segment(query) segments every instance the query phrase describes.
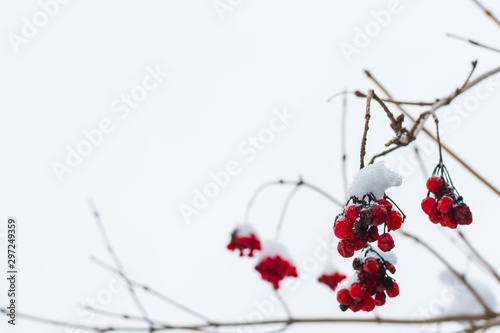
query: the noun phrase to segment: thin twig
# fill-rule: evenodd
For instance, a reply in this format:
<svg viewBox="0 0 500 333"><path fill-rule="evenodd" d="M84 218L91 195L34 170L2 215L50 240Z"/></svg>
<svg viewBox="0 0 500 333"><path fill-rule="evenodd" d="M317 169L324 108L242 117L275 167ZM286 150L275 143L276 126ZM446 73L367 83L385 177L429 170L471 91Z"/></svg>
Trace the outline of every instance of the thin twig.
<svg viewBox="0 0 500 333"><path fill-rule="evenodd" d="M303 183L302 181L299 181L296 185L290 192L285 201L282 208L278 222L275 235L275 239L278 240L281 233L282 228L285 218L287 212L293 197L297 192Z"/></svg>
<svg viewBox="0 0 500 333"><path fill-rule="evenodd" d="M130 278L130 282L135 286L142 289L146 292L155 297L179 309L184 312L193 316L207 323L211 323L215 325L215 322L203 315L182 304L179 303L166 296L160 292L146 285L131 279ZM118 270L115 268L92 256L90 259L95 263L105 269L118 274Z"/></svg>
<svg viewBox="0 0 500 333"><path fill-rule="evenodd" d="M139 299L136 293L133 285L124 271L123 266L119 258L115 252L112 246L98 212L92 200L89 198L89 204L93 212L94 218L97 224L102 238L107 250L116 266L117 272L127 284L130 295L140 312L144 320L148 322L153 327L153 322L149 319L146 310Z"/></svg>
<svg viewBox="0 0 500 333"><path fill-rule="evenodd" d="M500 53L500 49L489 46L486 45L473 40L469 39L459 36L453 34L447 33L446 36L459 40L464 41L476 46L492 51Z"/></svg>
<svg viewBox="0 0 500 333"><path fill-rule="evenodd" d="M98 315L123 319L128 320L134 320L144 322L144 318L137 316L126 314L122 314L108 311L104 310L97 309L93 307L89 306L85 305L87 306L82 306L83 309L86 310L90 311ZM169 325L158 320L153 320L152 318L152 322L153 321L155 326L169 326Z"/></svg>
<svg viewBox="0 0 500 333"><path fill-rule="evenodd" d="M478 7L484 11L486 15L492 19L496 24L500 26L500 22L493 14L493 13L486 8L477 0L472 0Z"/></svg>
<svg viewBox="0 0 500 333"><path fill-rule="evenodd" d="M342 178L345 198L347 200L348 181L347 170L347 151L346 144L347 112L347 94L344 94L343 97L342 109L341 118L341 144L342 164L341 162L342 168Z"/></svg>
<svg viewBox="0 0 500 333"><path fill-rule="evenodd" d="M287 316L290 321L293 317L292 313L288 305L281 295L278 291L275 291L276 296L281 304L284 310L287 315Z"/></svg>
<svg viewBox="0 0 500 333"><path fill-rule="evenodd" d="M178 329L189 330L196 330L206 328L231 327L260 326L282 324L293 325L291 324L330 323L355 323L360 324L367 323L400 324L425 324L469 321L474 322L478 321L483 322L488 319L491 322L495 320L500 320L500 313L493 313L491 317L483 314L477 315L462 315L440 316L422 319L375 318L350 317L341 317L337 318L333 317L321 318L295 318L288 320L269 320L250 322L245 321L227 322L215 324L193 325L183 325L168 327L153 327L154 331L165 331ZM144 332L144 327L97 327L77 324L61 321L56 321L40 317L20 313L18 316L41 323L59 326L65 326L82 329L82 330L100 332ZM0 309L0 312L6 313L6 309ZM494 324L499 326L499 323Z"/></svg>
<svg viewBox="0 0 500 333"><path fill-rule="evenodd" d="M422 106L431 106L435 103L433 102L416 102L400 101L396 101L392 99L385 99L381 98L381 101L388 103L398 104L403 105ZM365 98L367 97L367 95L359 91L356 91L354 92L355 96Z"/></svg>
<svg viewBox="0 0 500 333"><path fill-rule="evenodd" d="M425 242L418 237L411 234L405 231L401 231L400 233L405 236L414 240L420 244L432 254L433 254L435 258L442 262L455 277L461 281L463 285L467 288L483 308L485 311L485 315L490 318L494 316L494 313L489 306L478 293L469 283L465 278L463 274L461 274L455 270L447 260L443 257L433 248Z"/></svg>
<svg viewBox="0 0 500 333"><path fill-rule="evenodd" d="M420 154L420 152L417 146L415 144L414 149L417 159L418 163L424 178L426 181L429 176L429 174L427 171L423 160Z"/></svg>
<svg viewBox="0 0 500 333"><path fill-rule="evenodd" d="M294 185L297 183L294 181L290 181L279 180L275 181L270 181L263 184L256 189L249 200L245 210L244 219L244 223L250 223L250 213L253 206L257 198L258 198L262 191L269 187L276 185Z"/></svg>
<svg viewBox="0 0 500 333"><path fill-rule="evenodd" d="M369 126L369 122L371 117L370 112L371 99L372 99L374 92L373 90L369 90L368 93L366 103L365 123L363 137L362 136L360 155L360 169L363 169L365 165L364 162L364 158L366 154L367 132L368 134Z"/></svg>
<svg viewBox="0 0 500 333"><path fill-rule="evenodd" d="M475 177L499 196L500 196L500 191L488 181L484 178L469 165L457 155L449 148L446 145L442 144L442 149L444 149L448 154L465 168ZM470 88L485 79L499 72L500 72L500 66L485 73L468 84L464 91ZM390 98L393 99L391 95L371 73L365 70L366 75ZM395 104L410 120L415 121L415 119L399 104ZM426 134L432 139L437 142L437 138L428 130L423 126L422 131ZM372 158L372 162L378 157L385 155L396 149L392 149L392 150L376 155ZM450 100L447 104L449 104Z"/></svg>

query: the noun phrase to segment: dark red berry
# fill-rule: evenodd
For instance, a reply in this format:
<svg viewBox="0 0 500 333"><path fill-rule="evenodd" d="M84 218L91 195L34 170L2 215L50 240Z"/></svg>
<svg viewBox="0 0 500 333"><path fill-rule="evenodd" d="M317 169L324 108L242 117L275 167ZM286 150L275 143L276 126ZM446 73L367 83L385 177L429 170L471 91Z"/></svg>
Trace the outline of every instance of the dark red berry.
<svg viewBox="0 0 500 333"><path fill-rule="evenodd" d="M337 249L340 255L345 258L351 257L354 255L355 249L355 244L352 240L344 239L339 242Z"/></svg>
<svg viewBox="0 0 500 333"><path fill-rule="evenodd" d="M377 260L375 258L371 257L369 258L367 258L365 262L363 267L364 271L368 272L369 274L374 275L379 271L379 264Z"/></svg>
<svg viewBox="0 0 500 333"><path fill-rule="evenodd" d="M386 291L387 295L388 296L392 298L398 296L399 294L399 287L397 283L396 282L392 283L394 284L394 288L393 289L389 291L389 290Z"/></svg>
<svg viewBox="0 0 500 333"><path fill-rule="evenodd" d="M368 230L368 235L367 237L369 242L374 242L378 240L379 236L378 228L374 226L371 226Z"/></svg>
<svg viewBox="0 0 500 333"><path fill-rule="evenodd" d="M378 242L378 246L383 252L387 252L393 249L395 245L394 241L392 237L389 233L385 233L381 235L380 236Z"/></svg>
<svg viewBox="0 0 500 333"><path fill-rule="evenodd" d="M385 304L386 300L386 296L384 292L377 292L375 296L375 303L377 306L381 306Z"/></svg>
<svg viewBox="0 0 500 333"><path fill-rule="evenodd" d="M363 249L366 245L368 241L367 242L367 238L358 238L354 240L355 246L355 250L359 250Z"/></svg>
<svg viewBox="0 0 500 333"><path fill-rule="evenodd" d="M357 312L361 310L363 306L363 302L361 301L354 301L349 304L349 308L354 312Z"/></svg>

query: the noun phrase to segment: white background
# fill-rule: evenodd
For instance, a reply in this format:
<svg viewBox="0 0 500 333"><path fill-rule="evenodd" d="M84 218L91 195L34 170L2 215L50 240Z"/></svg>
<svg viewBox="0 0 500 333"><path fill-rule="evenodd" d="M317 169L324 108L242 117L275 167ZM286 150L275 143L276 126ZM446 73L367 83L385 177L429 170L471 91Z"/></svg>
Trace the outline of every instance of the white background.
<svg viewBox="0 0 500 333"><path fill-rule="evenodd" d="M417 1L401 0L401 12L391 17L390 23L348 62L340 49L341 42L352 44L357 31L373 20L371 12L387 9L388 1L243 1L221 19L210 1L70 1L16 53L8 38L10 33L20 34L24 17L29 18L41 10L37 1L2 1L0 5L0 157L0 215L4 232L7 216L16 216L19 222L19 305L21 312L93 325L109 324L111 320L79 314L78 305L101 294L115 277L89 261L90 254L109 262L86 200L91 196L101 212L113 243L129 274L200 312L221 321L246 320L271 293L270 285L261 281L250 260L242 260L225 249L232 227L242 219L247 200L261 183L279 178L296 179L299 174L343 201L340 142L341 97L327 104L328 96L345 88L364 91L375 87L362 72L369 68L399 100L431 101L447 95L464 82L473 59L480 60L475 76L498 65L498 54L445 37L447 31L499 47L500 29L469 0ZM413 242L397 236L398 271L395 275L402 294L377 310L379 317L404 318L421 314L444 290L438 276L444 267ZM498 171L498 112L498 90L458 122L441 121L446 143L495 185L500 186ZM406 169L413 148L404 148L385 159L393 170L408 171L402 187L388 191L409 217L403 227L421 236L439 249L457 268L490 288L492 294L500 295L498 286L450 244L446 236L420 211L420 202L427 192L420 168ZM339 208L305 188L297 194L289 210L282 238L297 264L312 256L320 238L332 244L331 227ZM498 268L498 198L445 154L445 160L459 190L473 210L475 222L463 229L481 252ZM334 294L315 280L325 262L321 262L312 275L286 296L295 316L345 316L370 317L374 314L340 312ZM209 172L221 171L230 160L240 160L243 171L188 225L179 214L179 204L191 202L194 190L210 182ZM81 164L60 183L51 166L54 161L64 162L67 146L75 147L84 137L81 131L96 128L103 118L111 118L116 126ZM268 125L275 108L285 108L297 117L250 163L237 151L240 144ZM171 73L125 120L111 110L113 102L142 82L149 66ZM263 238L271 237L288 188L269 189L256 204L251 219ZM350 95L347 131L349 177L357 170L365 102ZM374 107L367 156L380 152L391 137L389 123L380 108ZM152 316L174 324L198 323L195 319L149 297L142 297ZM333 329L382 331L381 325L293 326L289 332L329 332ZM104 309L124 313L138 313L126 292L116 293ZM66 332L64 327L54 327L21 320L14 332ZM437 164L437 150L423 155L428 172ZM386 326L384 332L418 332L422 327ZM351 260L333 256L334 263L349 274ZM482 1L500 16L500 7L495 0ZM439 113L453 112L464 96ZM5 283L2 278L0 305L5 305ZM469 311L480 311L476 304L461 302ZM266 318L284 317L279 307ZM457 330L457 326L444 326L445 330ZM121 325L139 325L116 320Z"/></svg>

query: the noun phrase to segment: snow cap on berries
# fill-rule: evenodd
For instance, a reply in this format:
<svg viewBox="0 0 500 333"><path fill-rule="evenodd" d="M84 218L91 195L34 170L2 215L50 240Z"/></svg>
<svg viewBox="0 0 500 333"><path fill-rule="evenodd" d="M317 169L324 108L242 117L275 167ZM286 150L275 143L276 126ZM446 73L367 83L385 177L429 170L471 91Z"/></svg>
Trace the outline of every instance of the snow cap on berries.
<svg viewBox="0 0 500 333"><path fill-rule="evenodd" d="M366 194L373 193L377 199L382 199L387 188L399 186L402 184L403 177L385 166L385 162L381 161L367 166L360 170L356 173L348 190L348 197L354 196L361 198Z"/></svg>

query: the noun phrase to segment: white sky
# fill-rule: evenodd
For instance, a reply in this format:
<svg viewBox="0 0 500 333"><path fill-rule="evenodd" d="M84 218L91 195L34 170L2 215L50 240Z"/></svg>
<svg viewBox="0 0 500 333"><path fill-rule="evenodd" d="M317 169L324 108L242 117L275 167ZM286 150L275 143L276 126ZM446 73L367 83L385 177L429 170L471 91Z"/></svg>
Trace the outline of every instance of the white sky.
<svg viewBox="0 0 500 333"><path fill-rule="evenodd" d="M210 1L69 1L16 53L9 40L9 33L21 34L24 16L30 19L42 9L37 1L0 2L0 151L2 158L0 177L0 230L4 230L7 216L16 216L19 222L19 306L23 312L94 325L105 324L108 319L83 317L76 306L103 292L115 278L89 261L90 254L109 261L86 201L91 196L101 212L112 241L127 270L133 276L216 320L246 320L256 309L255 303L269 298L271 288L258 277L252 263L224 250L233 226L243 219L244 208L253 191L262 183L280 178L297 179L299 174L343 201L340 158L340 98L326 104L328 96L343 89L366 91L374 86L362 73L368 68L401 100L430 101L446 95L462 84L474 59L480 60L476 75L498 65L498 55L446 37L447 31L499 47L500 29L468 0L401 0L400 12L348 63L340 48L342 42L353 44L357 31L373 21L372 11L387 9L388 1L242 1L221 20ZM449 107L440 110L444 141L495 185L499 186L497 146L500 139L497 108L500 102L498 87L464 118L456 118L468 95L459 98ZM440 297L444 287L438 280L442 266L414 243L397 236L398 271L395 276L402 294L377 310L378 316L407 318L422 313ZM281 238L298 265L312 256L321 239L331 243L331 226L340 209L305 188L297 194L288 213ZM467 266L465 259L419 209L426 190L420 169L407 166L412 151L408 147L386 158L389 167L406 175L403 186L389 192L409 217L404 228L424 237L442 251L460 271ZM498 219L494 213L500 199L447 156L444 157L455 183L474 212L475 222L465 230L480 252L491 258L498 269L497 251ZM315 281L325 261L287 297L295 316L354 316L341 313L333 293ZM235 159L242 170L188 225L181 216L178 205L192 201L194 188L202 189L210 180L209 172L219 172ZM97 128L103 119L110 119L115 129L60 183L52 168L54 161L64 163L67 145L74 149L84 138L82 131ZM273 188L263 194L250 217L263 238L272 237L287 188ZM250 162L237 150L240 145L270 124L274 109L287 110L296 117ZM142 83L150 68L170 73L127 117L113 111L113 103ZM348 120L348 170L351 177L357 169L363 122L364 100L350 97ZM368 157L382 150L390 137L388 120L376 106L369 135ZM170 323L190 323L196 320L148 297L143 298L152 316ZM294 326L288 332L325 332L340 328L360 333L370 327L366 325ZM105 310L137 313L126 292L116 293ZM14 332L64 333L64 329L21 321ZM482 284L494 282L471 265L466 272ZM424 155L426 169L431 171L438 159L436 149ZM387 326L385 332L418 332L422 327ZM334 263L349 274L351 261L334 256ZM484 4L500 15L500 5L495 0L483 0ZM270 314L271 318L284 316L279 308ZM500 296L497 285L489 291ZM355 314L363 318L374 314Z"/></svg>

